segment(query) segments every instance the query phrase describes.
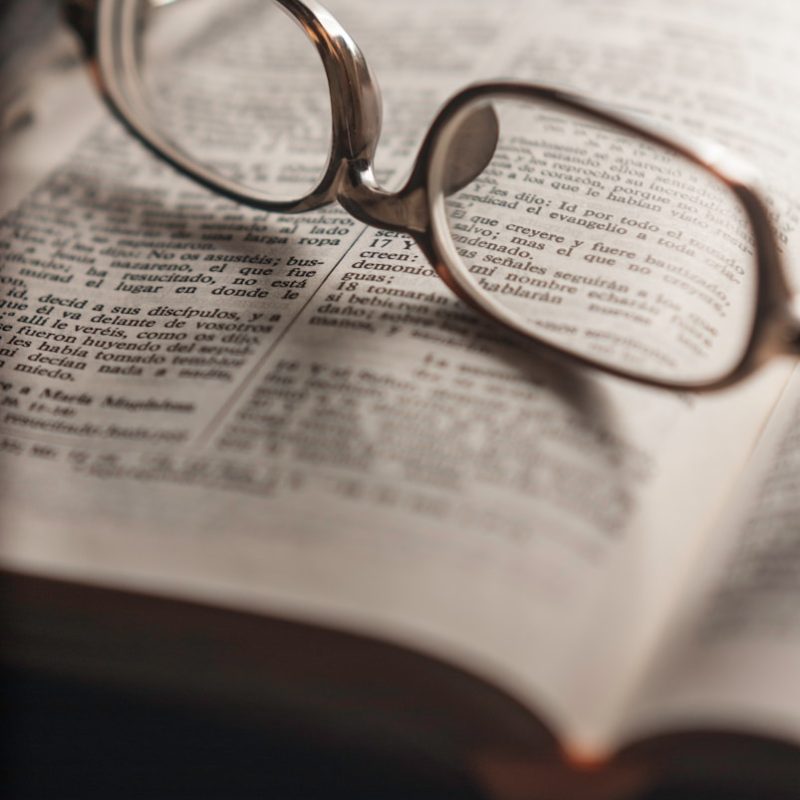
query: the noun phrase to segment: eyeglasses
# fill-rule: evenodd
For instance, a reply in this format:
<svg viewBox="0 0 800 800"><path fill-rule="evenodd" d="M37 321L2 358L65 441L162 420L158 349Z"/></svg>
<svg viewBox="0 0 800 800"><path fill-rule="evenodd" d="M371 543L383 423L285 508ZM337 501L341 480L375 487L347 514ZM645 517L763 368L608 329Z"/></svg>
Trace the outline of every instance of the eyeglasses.
<svg viewBox="0 0 800 800"><path fill-rule="evenodd" d="M67 0L67 17L81 37L98 89L124 125L154 153L197 183L249 207L286 214L312 210L336 201L362 223L411 235L438 275L465 302L541 347L618 376L665 388L704 390L728 386L777 353L800 354L800 312L790 293L765 204L754 188L750 170L714 144L690 141L576 95L519 81L483 83L464 88L441 109L427 132L405 185L394 193L380 187L372 167L381 126L381 102L378 87L358 47L328 11L312 0L266 0L216 3L219 16L198 33L191 30L207 0L175 3L188 10L176 25L162 9L174 0ZM267 104L258 95L284 91L284 80L264 86L257 69L268 57L285 77L299 78L305 104L328 119L288 144L276 131L298 129L289 103ZM246 15L285 11L305 35L303 42L318 72L283 55L284 34L265 49L250 34L275 23ZM364 287L375 303L411 296L393 278L413 281L414 269L377 255L371 266L392 280Z"/></svg>

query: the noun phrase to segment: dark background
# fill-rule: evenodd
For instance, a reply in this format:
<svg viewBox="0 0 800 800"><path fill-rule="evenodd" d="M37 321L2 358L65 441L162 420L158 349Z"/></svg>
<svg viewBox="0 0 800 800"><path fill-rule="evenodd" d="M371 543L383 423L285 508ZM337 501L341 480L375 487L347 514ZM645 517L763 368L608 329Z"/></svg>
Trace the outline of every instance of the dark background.
<svg viewBox="0 0 800 800"><path fill-rule="evenodd" d="M8 800L24 798L216 798L234 800L241 798L334 798L396 800L403 798L459 798L475 800L481 796L468 783L449 776L420 775L357 752L332 751L274 733L266 726L217 713L183 707L165 700L6 668L3 675L2 751L4 776L1 795Z"/></svg>
<svg viewBox="0 0 800 800"><path fill-rule="evenodd" d="M484 796L463 777L417 772L358 752L332 751L271 731L270 727L195 708L186 708L163 699L6 668L2 675L3 705L0 730L3 776L0 792L6 800L29 798L149 798L214 798L236 800L242 798L384 800L480 800ZM741 791L666 785L637 800L747 800L755 797Z"/></svg>

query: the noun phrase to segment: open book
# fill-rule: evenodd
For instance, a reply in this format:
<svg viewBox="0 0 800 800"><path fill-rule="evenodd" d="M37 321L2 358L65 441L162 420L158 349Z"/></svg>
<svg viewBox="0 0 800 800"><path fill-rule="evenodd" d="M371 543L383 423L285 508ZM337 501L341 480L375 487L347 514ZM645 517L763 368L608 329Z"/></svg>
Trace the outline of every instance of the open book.
<svg viewBox="0 0 800 800"><path fill-rule="evenodd" d="M704 398L665 392L539 359L450 295L405 237L363 227L337 206L301 215L265 214L237 206L174 174L128 135L95 98L68 34L60 30L46 44L52 67L31 73L32 51L3 63L6 85L38 75L10 96L20 113L4 114L0 158L1 453L0 555L10 591L5 657L14 663L214 694L235 705L256 696L299 719L318 717L341 727L381 728L456 760L496 797L565 796L586 771L613 796L665 773L789 790L800 782L800 382L790 363L776 363L742 386ZM786 0L762 9L749 2L462 2L382 4L329 0L330 8L357 40L381 81L387 113L377 165L387 183L399 183L427 123L447 96L471 79L507 76L562 86L724 143L762 170L788 260L800 264L798 237L797 4ZM273 147L289 181L310 137L303 120L308 95L274 84L282 113L242 115L243 140L290 125ZM221 51L213 25L187 32L187 59L196 45L208 63L253 57L252 41ZM219 138L217 157L236 165L241 143ZM187 682L183 666L194 658L215 663ZM223 109L201 107L198 122L211 127ZM369 305L376 282L394 289ZM602 243L603 230L582 230L582 237ZM608 204L613 219L627 210Z"/></svg>

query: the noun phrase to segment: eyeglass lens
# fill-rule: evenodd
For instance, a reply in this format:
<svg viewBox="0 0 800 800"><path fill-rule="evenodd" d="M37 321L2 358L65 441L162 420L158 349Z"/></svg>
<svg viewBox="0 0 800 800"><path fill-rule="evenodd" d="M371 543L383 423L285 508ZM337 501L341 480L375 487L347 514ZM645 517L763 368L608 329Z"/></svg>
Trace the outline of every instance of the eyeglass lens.
<svg viewBox="0 0 800 800"><path fill-rule="evenodd" d="M263 0L191 0L153 8L145 1L138 50L138 69L144 103L159 133L198 163L243 187L260 191L276 201L299 199L316 188L328 161L331 135L331 112L328 83L319 55L298 25L276 3Z"/></svg>
<svg viewBox="0 0 800 800"><path fill-rule="evenodd" d="M455 279L483 304L524 331L594 361L650 378L689 384L717 380L726 375L743 356L753 324L757 280L752 232L735 194L725 183L680 155L609 125L551 104L501 99L492 102L501 130L493 158L480 175L458 192L441 191L439 214L450 236L447 246ZM442 157L439 182L447 187L449 172L459 169L458 148L450 146Z"/></svg>

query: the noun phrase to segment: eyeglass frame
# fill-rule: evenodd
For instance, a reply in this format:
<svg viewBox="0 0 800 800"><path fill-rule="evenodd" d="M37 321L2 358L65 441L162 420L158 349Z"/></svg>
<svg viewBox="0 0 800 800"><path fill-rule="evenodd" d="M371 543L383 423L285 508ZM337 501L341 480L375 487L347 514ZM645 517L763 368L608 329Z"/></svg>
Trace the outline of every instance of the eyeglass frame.
<svg viewBox="0 0 800 800"><path fill-rule="evenodd" d="M332 131L328 163L315 188L296 201L276 201L227 179L191 158L167 139L151 124L145 107L136 108L124 86L125 80L140 88L132 48L141 5L148 0L63 0L64 17L82 41L84 58L100 96L126 129L154 154L193 181L238 203L264 211L294 214L339 202L354 218L370 226L405 233L415 241L439 277L463 301L544 352L572 363L657 388L701 392L721 389L739 382L775 355L800 355L800 303L790 290L775 234L751 168L713 143L678 136L651 123L645 124L586 97L537 84L510 80L474 83L459 91L441 108L427 131L404 186L394 193L382 188L374 175L373 162L381 130L382 106L379 87L359 47L328 10L315 0L271 0L296 22L317 50L329 83ZM478 138L497 134L495 114L487 115L488 99L542 101L607 125L672 152L714 176L734 193L748 218L755 242L756 294L750 336L740 359L728 372L712 380L693 382L666 380L593 359L541 338L489 305L455 278L445 251L451 237L436 225L436 204L442 202L446 189L431 183L447 151L439 148L443 137L471 117ZM149 0L154 6L166 5L177 0Z"/></svg>

